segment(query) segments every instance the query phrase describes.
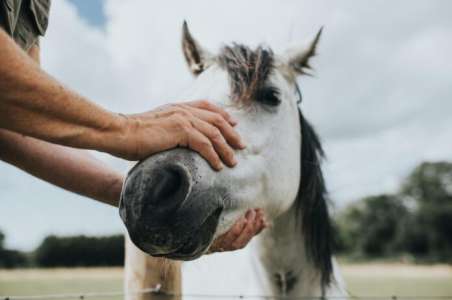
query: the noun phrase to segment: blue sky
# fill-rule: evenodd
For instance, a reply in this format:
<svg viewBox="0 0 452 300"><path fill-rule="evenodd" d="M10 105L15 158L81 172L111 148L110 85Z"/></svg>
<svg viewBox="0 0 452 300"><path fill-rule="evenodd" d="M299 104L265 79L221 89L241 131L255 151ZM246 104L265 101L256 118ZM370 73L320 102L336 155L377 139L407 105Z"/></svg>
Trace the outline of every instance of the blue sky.
<svg viewBox="0 0 452 300"><path fill-rule="evenodd" d="M452 66L452 39L451 1L442 0L412 0L367 2L357 1L342 2L297 0L240 0L218 1L212 10L210 0L181 1L177 0L156 1L142 0L55 0L52 4L48 34L42 41L42 63L45 70L68 86L111 111L131 113L147 110L168 102L180 101L181 91L192 82L180 50L181 21L188 20L193 34L205 48L215 51L225 42L237 41L253 45L265 42L279 54L291 45L302 43L324 24L325 28L315 62L316 78L301 78L304 112L321 136L329 160L324 164L328 188L337 207L365 195L395 191L408 173L423 160L452 160L452 122L450 116L452 109L450 82ZM0 229L6 233L8 247L31 250L48 234L107 234L123 232L123 227L116 209L67 192L36 179L0 161ZM101 154L100 158L124 173L130 164Z"/></svg>
<svg viewBox="0 0 452 300"><path fill-rule="evenodd" d="M95 26L101 27L105 24L106 20L104 9L104 0L69 0L72 4L76 6L80 16L92 25Z"/></svg>

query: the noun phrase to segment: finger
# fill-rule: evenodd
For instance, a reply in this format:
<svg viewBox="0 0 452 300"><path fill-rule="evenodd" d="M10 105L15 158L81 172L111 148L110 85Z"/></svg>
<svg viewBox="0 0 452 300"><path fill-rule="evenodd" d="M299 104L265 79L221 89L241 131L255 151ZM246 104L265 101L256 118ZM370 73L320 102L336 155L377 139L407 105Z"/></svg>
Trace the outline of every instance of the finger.
<svg viewBox="0 0 452 300"><path fill-rule="evenodd" d="M264 214L262 210L260 210L260 215L258 217L257 228L255 236L261 233L267 226L265 219Z"/></svg>
<svg viewBox="0 0 452 300"><path fill-rule="evenodd" d="M196 108L189 108L191 113L198 118L199 118L218 128L228 143L235 148L242 149L246 147L245 144L240 136L237 132L222 116L217 113L215 113L208 111Z"/></svg>
<svg viewBox="0 0 452 300"><path fill-rule="evenodd" d="M247 224L243 230L238 238L232 243L232 247L236 249L240 249L247 245L249 241L253 238L256 232L255 226L254 222L255 222L256 213L253 209L248 215L247 213Z"/></svg>
<svg viewBox="0 0 452 300"><path fill-rule="evenodd" d="M256 219L260 220L263 223L265 223L265 217L264 213L262 209L257 209L256 211L257 215Z"/></svg>
<svg viewBox="0 0 452 300"><path fill-rule="evenodd" d="M226 165L231 167L236 166L237 162L235 158L233 149L230 147L218 129L210 124L199 119L193 119L193 126L208 138L212 144L215 150L220 156Z"/></svg>
<svg viewBox="0 0 452 300"><path fill-rule="evenodd" d="M188 147L193 150L197 152L207 160L214 169L220 171L223 167L223 165L220 158L214 148L212 144L208 138L196 129L194 129L189 132L188 137Z"/></svg>
<svg viewBox="0 0 452 300"><path fill-rule="evenodd" d="M234 126L238 123L237 122L230 114L223 109L216 105L206 100L200 100L198 101L194 101L186 103L188 105L197 108L201 109L206 110L220 114L224 119L232 125Z"/></svg>

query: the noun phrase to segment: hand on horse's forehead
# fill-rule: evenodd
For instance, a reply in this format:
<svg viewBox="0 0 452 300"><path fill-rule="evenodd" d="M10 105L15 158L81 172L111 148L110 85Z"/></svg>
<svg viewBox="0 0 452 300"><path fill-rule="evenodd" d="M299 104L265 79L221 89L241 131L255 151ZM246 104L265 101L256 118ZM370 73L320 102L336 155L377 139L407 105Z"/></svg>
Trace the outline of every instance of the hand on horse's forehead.
<svg viewBox="0 0 452 300"><path fill-rule="evenodd" d="M222 170L223 164L233 168L237 163L234 154L234 149L244 149L245 145L241 138L234 128L237 123L224 109L206 100L202 100L176 104L166 105L149 112L124 117L133 129L133 134L127 135L133 153L118 153L118 156L137 160L145 158L153 154L177 147L186 147L199 153L216 170ZM150 136L154 137L152 139L146 138Z"/></svg>

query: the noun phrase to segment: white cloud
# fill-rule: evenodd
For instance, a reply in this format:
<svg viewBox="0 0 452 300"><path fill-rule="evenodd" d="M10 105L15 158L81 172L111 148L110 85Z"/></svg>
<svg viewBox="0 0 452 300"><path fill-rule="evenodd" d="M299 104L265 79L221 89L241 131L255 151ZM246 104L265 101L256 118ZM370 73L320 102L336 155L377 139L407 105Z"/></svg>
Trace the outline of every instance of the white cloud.
<svg viewBox="0 0 452 300"><path fill-rule="evenodd" d="M134 112L151 108L168 101L174 101L191 80L180 51L180 30L183 19L187 19L196 38L209 49L216 50L225 42L238 41L253 45L264 42L279 51L312 35L322 24L326 27L320 46L320 54L315 60L318 77L300 79L304 95L303 110L322 136L329 156L326 171L333 198L340 204L367 194L395 190L402 179L416 164L425 159L451 159L452 140L451 101L452 64L448 56L452 51L452 21L449 16L451 3L444 1L408 1L368 3L353 1L334 4L330 2L258 0L250 1L186 1L106 0L107 22L104 29L95 28L84 22L72 5L63 0L53 2L50 29L43 43L43 66L53 75L92 100L113 111ZM47 232L66 233L70 232L103 233L122 230L115 210L73 196L32 179L9 167L0 164L2 179L0 197L0 227L8 232L8 245L29 249ZM117 161L108 159L114 164L121 166Z"/></svg>

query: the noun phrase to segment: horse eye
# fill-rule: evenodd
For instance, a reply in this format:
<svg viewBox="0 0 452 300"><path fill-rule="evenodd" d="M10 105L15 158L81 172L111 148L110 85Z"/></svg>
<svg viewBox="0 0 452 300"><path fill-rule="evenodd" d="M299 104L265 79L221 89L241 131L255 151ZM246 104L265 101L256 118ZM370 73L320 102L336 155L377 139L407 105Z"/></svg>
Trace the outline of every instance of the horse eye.
<svg viewBox="0 0 452 300"><path fill-rule="evenodd" d="M256 99L259 103L270 106L277 106L282 102L279 98L279 92L277 88L273 87L264 87L258 91L256 97Z"/></svg>

